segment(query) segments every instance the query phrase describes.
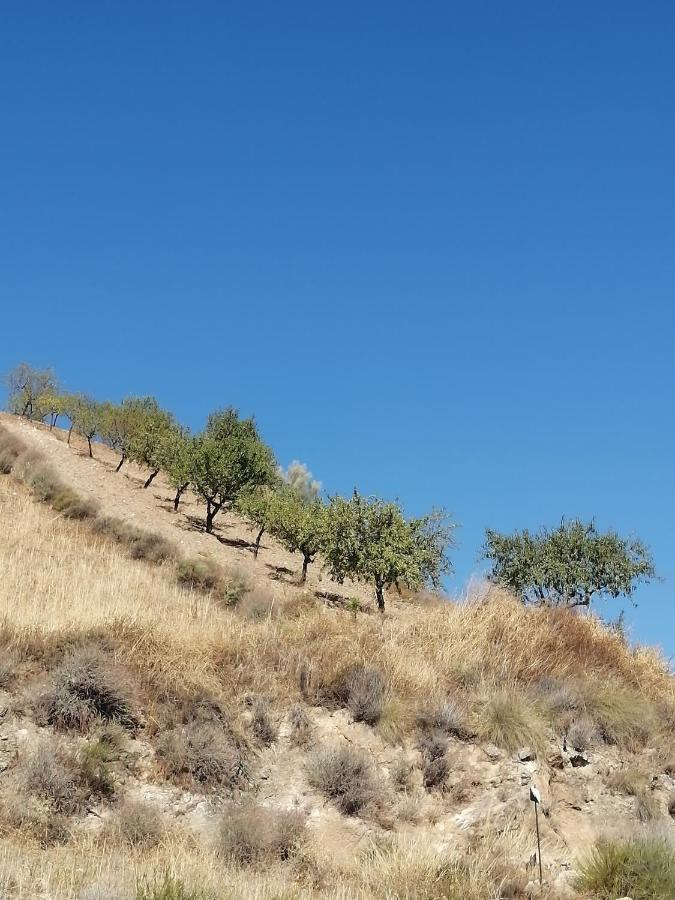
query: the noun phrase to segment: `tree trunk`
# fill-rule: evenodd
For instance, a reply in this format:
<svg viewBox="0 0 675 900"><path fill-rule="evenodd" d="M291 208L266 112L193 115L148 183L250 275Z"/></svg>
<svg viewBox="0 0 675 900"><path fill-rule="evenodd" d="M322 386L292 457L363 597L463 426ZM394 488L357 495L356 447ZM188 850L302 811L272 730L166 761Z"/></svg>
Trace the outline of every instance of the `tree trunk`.
<svg viewBox="0 0 675 900"><path fill-rule="evenodd" d="M304 553L302 570L300 583L305 584L306 582L308 566L311 561L311 555L305 554Z"/></svg>
<svg viewBox="0 0 675 900"><path fill-rule="evenodd" d="M255 544L254 555L254 559L257 559L260 547L260 543L263 535L265 531L265 528L261 528L257 536Z"/></svg>
<svg viewBox="0 0 675 900"><path fill-rule="evenodd" d="M71 442L71 438L74 426L71 424L69 428L67 441L67 445L70 446Z"/></svg>
<svg viewBox="0 0 675 900"><path fill-rule="evenodd" d="M376 582L376 596L378 609L382 614L385 610L384 589L384 585L380 582Z"/></svg>
<svg viewBox="0 0 675 900"><path fill-rule="evenodd" d="M123 453L119 462L115 470L116 472L120 471L125 461L126 457L124 453Z"/></svg>
<svg viewBox="0 0 675 900"><path fill-rule="evenodd" d="M151 484L154 479L159 473L160 469L154 469L146 480L143 486L144 488L148 488Z"/></svg>
<svg viewBox="0 0 675 900"><path fill-rule="evenodd" d="M222 504L218 504L212 501L207 501L206 528L206 533L211 534L213 531L213 521L216 515L221 508Z"/></svg>
<svg viewBox="0 0 675 900"><path fill-rule="evenodd" d="M188 487L189 483L187 483L178 487L174 499L173 505L175 513L177 512L182 495Z"/></svg>
<svg viewBox="0 0 675 900"><path fill-rule="evenodd" d="M93 458L92 446L91 439L90 437L87 437L88 446L89 458Z"/></svg>

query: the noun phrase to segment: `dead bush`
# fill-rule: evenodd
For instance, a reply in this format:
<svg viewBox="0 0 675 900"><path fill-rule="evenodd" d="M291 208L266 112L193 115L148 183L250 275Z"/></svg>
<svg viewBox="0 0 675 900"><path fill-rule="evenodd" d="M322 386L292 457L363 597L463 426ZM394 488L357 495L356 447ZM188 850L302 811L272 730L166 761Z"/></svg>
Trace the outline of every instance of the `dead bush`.
<svg viewBox="0 0 675 900"><path fill-rule="evenodd" d="M78 520L82 520L95 517L97 513L97 506L94 501L83 498L70 488L64 487L54 495L50 502L52 508L67 518Z"/></svg>
<svg viewBox="0 0 675 900"><path fill-rule="evenodd" d="M18 438L2 427L0 427L0 473L7 474L11 473L18 458L26 449L25 444Z"/></svg>
<svg viewBox="0 0 675 900"><path fill-rule="evenodd" d="M310 740L313 731L311 719L304 706L300 704L296 704L290 709L289 716L289 722L291 731L290 738L291 743L295 746L306 746Z"/></svg>
<svg viewBox="0 0 675 900"><path fill-rule="evenodd" d="M233 788L245 778L246 769L242 751L222 728L214 724L202 723L196 723L186 726L175 728L161 735L157 742L157 754L166 775L179 783L189 783L204 786Z"/></svg>
<svg viewBox="0 0 675 900"><path fill-rule="evenodd" d="M435 758L431 758L427 760L423 771L423 782L426 789L442 788L446 782L450 769L449 762L446 754Z"/></svg>
<svg viewBox="0 0 675 900"><path fill-rule="evenodd" d="M64 484L53 469L46 463L41 462L39 463L34 463L26 469L23 481L36 499L42 502L50 503L56 494L64 489Z"/></svg>
<svg viewBox="0 0 675 900"><path fill-rule="evenodd" d="M380 672L375 668L358 664L348 669L338 690L341 700L345 703L355 722L362 722L372 726L378 723L383 711L385 702L385 682Z"/></svg>
<svg viewBox="0 0 675 900"><path fill-rule="evenodd" d="M186 558L179 561L177 565L177 578L180 585L188 589L201 591L207 593L218 593L223 587L223 573L220 567L210 558Z"/></svg>
<svg viewBox="0 0 675 900"><path fill-rule="evenodd" d="M668 807L668 812L671 817L675 819L675 793L670 796Z"/></svg>
<svg viewBox="0 0 675 900"><path fill-rule="evenodd" d="M77 757L58 742L49 742L45 740L39 744L34 751L20 761L15 772L18 792L48 804L51 810L57 814L70 815L78 811L89 794L83 784Z"/></svg>
<svg viewBox="0 0 675 900"><path fill-rule="evenodd" d="M225 811L221 821L218 846L223 856L236 863L242 865L281 860L288 860L304 841L305 815L297 810L272 809L257 803L231 804Z"/></svg>
<svg viewBox="0 0 675 900"><path fill-rule="evenodd" d="M571 720L571 721L565 732L565 738L568 746L579 752L587 750L599 742L601 737L595 724L589 717L584 716Z"/></svg>
<svg viewBox="0 0 675 900"><path fill-rule="evenodd" d="M428 760L434 760L443 757L447 751L449 743L447 734L437 729L421 732L418 746L424 758Z"/></svg>
<svg viewBox="0 0 675 900"><path fill-rule="evenodd" d="M647 774L633 766L625 766L612 773L607 780L608 787L612 790L635 798L635 810L638 818L643 822L650 821L658 815L658 807L651 791Z"/></svg>
<svg viewBox="0 0 675 900"><path fill-rule="evenodd" d="M535 686L534 691L536 699L540 700L554 719L563 714L580 710L584 706L575 685L567 681L549 676L541 679Z"/></svg>
<svg viewBox="0 0 675 900"><path fill-rule="evenodd" d="M268 702L263 698L257 698L254 702L252 711L251 728L254 735L261 744L268 746L275 742L278 736L278 729L270 714Z"/></svg>
<svg viewBox="0 0 675 900"><path fill-rule="evenodd" d="M264 590L254 589L248 589L241 597L239 601L228 600L229 605L236 602L236 607L238 614L249 620L260 621L272 618L278 613L273 595Z"/></svg>
<svg viewBox="0 0 675 900"><path fill-rule="evenodd" d="M418 715L418 724L423 730L438 732L464 740L472 738L472 731L468 724L466 712L460 703L455 698L447 698L442 701L428 706Z"/></svg>
<svg viewBox="0 0 675 900"><path fill-rule="evenodd" d="M359 815L375 804L378 798L378 787L377 778L371 760L364 752L342 744L320 748L310 755L307 761L307 772L310 783L336 804L339 810L347 815Z"/></svg>
<svg viewBox="0 0 675 900"><path fill-rule="evenodd" d="M103 838L130 847L139 847L147 849L157 846L161 841L165 833L165 829L162 816L156 807L144 802L126 799L114 813L108 821L103 831Z"/></svg>
<svg viewBox="0 0 675 900"><path fill-rule="evenodd" d="M125 547L132 559L138 559L157 564L173 557L175 551L171 543L160 534L143 530L123 520L112 517L102 517L97 520L94 526L96 532Z"/></svg>
<svg viewBox="0 0 675 900"><path fill-rule="evenodd" d="M42 724L52 725L58 730L74 730L85 732L96 722L116 723L130 730L137 728L138 721L132 710L127 679L108 659L103 653L95 648L84 648L71 654L54 674L50 686L38 699L36 706L38 721Z"/></svg>
<svg viewBox="0 0 675 900"><path fill-rule="evenodd" d="M391 767L389 772L392 783L397 790L406 792L412 788L413 784L414 767L410 761L403 755L399 756Z"/></svg>

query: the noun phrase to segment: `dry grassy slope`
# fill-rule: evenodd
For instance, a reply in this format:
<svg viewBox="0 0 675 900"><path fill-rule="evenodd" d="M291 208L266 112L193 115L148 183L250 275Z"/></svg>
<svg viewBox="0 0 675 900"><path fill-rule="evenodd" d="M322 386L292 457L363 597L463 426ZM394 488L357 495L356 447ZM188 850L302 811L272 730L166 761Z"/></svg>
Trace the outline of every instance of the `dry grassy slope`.
<svg viewBox="0 0 675 900"><path fill-rule="evenodd" d="M56 740L51 728L37 726L31 699L71 642L103 641L130 678L145 727L128 742L115 774L119 796L141 797L161 810L171 831L152 850L126 849L98 838L114 807L105 801L72 818L69 844L44 847L6 828L0 843L0 890L10 897L78 898L89 883L113 882L123 893L100 896L131 897L139 875L167 870L214 889L219 897L452 897L505 897L507 875L516 897L531 876L524 867L535 847L527 789L534 782L542 791L547 815L542 820L547 897L573 896L569 884L577 856L597 835L649 828L674 836L675 826L666 811L675 783L666 772L675 708L674 681L659 657L647 650L631 651L594 620L525 610L511 599L494 591L485 603L405 603L394 599L384 620L331 607L271 576L298 569L298 562L276 546L266 546L256 564L245 545L251 534L232 517L223 517L219 540L202 534L188 518L201 512L192 499L179 517L167 508L170 493L160 479L145 492L138 469L116 476L113 456L98 446L94 462L42 428L2 416L2 424L39 449L70 485L100 500L102 513L127 517L168 536L186 553L204 552L245 567L260 590L276 592L278 617L256 620L177 587L170 568L129 560L122 550L93 535L87 523L71 523L37 502L13 478L0 475L0 616L4 665L13 672L0 696L0 787L40 739ZM273 808L299 807L308 813L309 844L294 861L251 871L224 863L211 849L220 793L169 784L157 762L154 749L169 707L204 692L220 700L245 736L251 715L246 696L267 696L279 738L266 748L248 736L251 785L247 792ZM333 743L364 749L377 768L383 803L371 816L346 817L309 785L306 770L308 752ZM617 725L621 745L593 744L587 765L574 768L531 693L547 677L586 691L587 707ZM449 774L443 791L423 789L419 713L450 696L463 708L474 739L449 741ZM375 728L354 721L347 711L314 703L346 664L359 661L377 667L384 677L387 701L381 722ZM435 894L439 862L459 854L476 868L475 885L457 894ZM310 674L305 704L313 727L308 747L293 745L288 713L292 703L302 702L298 674ZM499 749L490 744L504 716L512 715L515 703L518 736L537 750L536 759L519 759L517 748ZM628 767L642 772L649 795L636 797L612 785L611 775ZM407 790L395 790L392 774L403 759L414 767ZM60 739L78 748L92 738L67 735ZM637 820L646 798L649 802L647 826Z"/></svg>

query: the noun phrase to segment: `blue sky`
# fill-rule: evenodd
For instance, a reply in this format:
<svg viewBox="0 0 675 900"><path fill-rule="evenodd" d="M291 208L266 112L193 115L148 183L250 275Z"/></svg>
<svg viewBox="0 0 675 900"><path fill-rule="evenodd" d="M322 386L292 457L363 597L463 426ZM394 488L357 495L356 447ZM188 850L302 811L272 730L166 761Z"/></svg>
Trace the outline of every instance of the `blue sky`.
<svg viewBox="0 0 675 900"><path fill-rule="evenodd" d="M194 428L216 406L232 404L254 414L282 462L302 458L331 491L361 490L399 498L412 514L444 504L461 524L452 587L458 590L475 571L484 528L534 527L576 514L645 538L664 581L639 590L637 611L627 610L636 638L675 650L673 338L675 334L675 7L670 3L432 2L414 3L3 3L0 32L0 241L1 371L22 359L54 367L68 387L111 398L150 391Z"/></svg>

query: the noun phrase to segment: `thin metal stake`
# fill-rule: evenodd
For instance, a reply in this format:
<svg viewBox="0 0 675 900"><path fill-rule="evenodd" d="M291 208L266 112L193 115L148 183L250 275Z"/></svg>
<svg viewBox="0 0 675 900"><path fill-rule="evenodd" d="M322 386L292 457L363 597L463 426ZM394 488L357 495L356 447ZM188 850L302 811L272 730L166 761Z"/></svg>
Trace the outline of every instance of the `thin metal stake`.
<svg viewBox="0 0 675 900"><path fill-rule="evenodd" d="M539 868L540 886L544 885L543 884L542 865L541 853L540 838L538 816L538 803L534 801L535 810L536 830L537 835L538 855Z"/></svg>

